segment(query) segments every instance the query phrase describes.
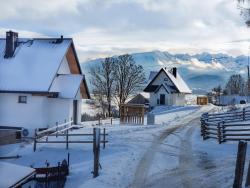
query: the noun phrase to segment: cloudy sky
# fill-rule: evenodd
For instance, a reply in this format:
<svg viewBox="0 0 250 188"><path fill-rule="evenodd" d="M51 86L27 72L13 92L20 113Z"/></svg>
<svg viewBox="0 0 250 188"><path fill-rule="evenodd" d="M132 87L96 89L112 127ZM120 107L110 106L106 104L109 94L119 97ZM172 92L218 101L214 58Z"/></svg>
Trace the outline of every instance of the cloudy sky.
<svg viewBox="0 0 250 188"><path fill-rule="evenodd" d="M6 30L12 29L19 32L19 37L32 37L43 36L56 37L62 35L66 37L73 37L78 53L79 57L82 62L90 59L118 54L158 50L165 50L174 53L197 53L205 51L214 53L221 52L227 53L233 55L248 54L250 41L250 28L246 27L243 19L237 6L236 0L41 0L0 0L0 37L4 37Z"/></svg>

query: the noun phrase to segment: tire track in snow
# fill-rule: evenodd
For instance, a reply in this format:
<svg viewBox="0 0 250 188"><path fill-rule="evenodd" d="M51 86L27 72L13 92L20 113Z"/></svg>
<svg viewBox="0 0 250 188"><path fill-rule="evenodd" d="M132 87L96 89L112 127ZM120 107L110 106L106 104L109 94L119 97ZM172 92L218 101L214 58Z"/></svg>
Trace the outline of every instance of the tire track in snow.
<svg viewBox="0 0 250 188"><path fill-rule="evenodd" d="M156 137L151 145L147 150L140 161L137 167L135 174L134 180L131 185L131 186L128 187L137 188L142 188L146 187L146 185L148 177L148 172L153 162L155 155L159 150L160 146L164 143L163 142L169 135L174 134L176 130L184 127L192 121L200 117L200 116L204 111L201 109L199 109L191 115L189 115L180 120L180 121L176 126L167 129L163 132L157 137Z"/></svg>

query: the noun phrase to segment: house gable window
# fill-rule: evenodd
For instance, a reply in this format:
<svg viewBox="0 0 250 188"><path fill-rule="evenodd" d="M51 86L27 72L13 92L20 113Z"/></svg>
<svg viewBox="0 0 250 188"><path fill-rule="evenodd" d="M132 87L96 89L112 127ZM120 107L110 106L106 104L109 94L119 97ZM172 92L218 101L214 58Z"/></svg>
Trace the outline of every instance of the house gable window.
<svg viewBox="0 0 250 188"><path fill-rule="evenodd" d="M18 103L27 103L27 96L18 96Z"/></svg>

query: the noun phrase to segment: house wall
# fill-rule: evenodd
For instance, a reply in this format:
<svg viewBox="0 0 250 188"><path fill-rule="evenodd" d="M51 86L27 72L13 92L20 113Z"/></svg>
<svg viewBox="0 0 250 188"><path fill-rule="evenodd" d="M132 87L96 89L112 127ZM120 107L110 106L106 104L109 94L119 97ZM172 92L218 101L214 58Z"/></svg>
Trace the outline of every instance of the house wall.
<svg viewBox="0 0 250 188"><path fill-rule="evenodd" d="M30 94L22 94L0 93L0 126L4 126L23 127L29 130L32 135L36 128L44 128L54 126L57 122L62 123L66 120L69 121L73 115L73 99L48 98L44 96L33 96ZM18 97L19 95L27 96L27 103L18 103ZM80 123L81 117L81 100L78 100L78 123Z"/></svg>
<svg viewBox="0 0 250 188"><path fill-rule="evenodd" d="M29 128L31 127L35 129L35 128L42 127L46 124L46 119L44 118L45 114L44 107L45 101L45 97L39 96L34 97L34 96L26 94L17 94L1 93L0 96L0 125L3 126L13 126ZM27 96L27 103L18 103L18 96L20 95Z"/></svg>
<svg viewBox="0 0 250 188"><path fill-rule="evenodd" d="M158 92L156 93L152 92L150 93L150 97L149 102L150 100L150 106L156 106L160 104L157 104L157 100L160 100L160 95L163 94L165 95L165 101L166 105L173 105L173 100L172 96L173 98L172 94L168 94L164 88L160 88Z"/></svg>
<svg viewBox="0 0 250 188"><path fill-rule="evenodd" d="M67 99L51 98L47 98L45 106L47 106L44 108L46 116L44 116L46 119L46 125L50 127L53 126L58 122L59 124L64 122L65 120L68 121L73 117L73 99Z"/></svg>
<svg viewBox="0 0 250 188"><path fill-rule="evenodd" d="M186 104L185 94L169 94L162 88L156 93L150 93L150 106L156 106L161 104L157 104L157 99L161 100L160 99L160 94L165 94L165 101L166 105L174 105L181 106Z"/></svg>
<svg viewBox="0 0 250 188"><path fill-rule="evenodd" d="M177 94L173 94L173 104L178 106L182 106L186 104L185 94L181 93L175 93Z"/></svg>
<svg viewBox="0 0 250 188"><path fill-rule="evenodd" d="M152 83L152 85L159 85L163 84L167 87L168 86L174 86L174 85L171 80L167 77L165 73L161 72L158 76Z"/></svg>

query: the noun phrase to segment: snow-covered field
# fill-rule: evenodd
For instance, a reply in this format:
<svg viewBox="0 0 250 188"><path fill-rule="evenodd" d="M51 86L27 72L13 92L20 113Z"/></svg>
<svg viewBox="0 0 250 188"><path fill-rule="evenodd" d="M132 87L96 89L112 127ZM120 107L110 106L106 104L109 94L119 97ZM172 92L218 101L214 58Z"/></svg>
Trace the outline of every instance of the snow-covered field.
<svg viewBox="0 0 250 188"><path fill-rule="evenodd" d="M34 153L32 143L26 143L3 146L0 147L0 156L13 155L21 154L22 158L16 159L6 160L6 162L28 166L32 165L33 167L44 166L46 160L52 165L56 165L58 162L67 157L67 153L70 152L70 173L66 183L66 187L108 187L106 188L115 187L229 187L232 185L237 147L237 143L227 143L219 145L216 141L211 140L203 141L200 135L199 118L202 113L212 110L213 106L206 106L202 107L185 107L163 111L155 111L156 125L146 125L142 126L128 125L119 125L117 120L112 126L105 121L101 127L106 127L109 136L108 137L109 142L104 150L101 150L101 157L100 161L102 168L99 177L93 179L91 172L93 168L92 144L70 144L67 151L64 144L38 144L38 149ZM82 129L74 130L73 133L84 132L92 132L93 122L85 122ZM80 140L85 138L73 138Z"/></svg>

